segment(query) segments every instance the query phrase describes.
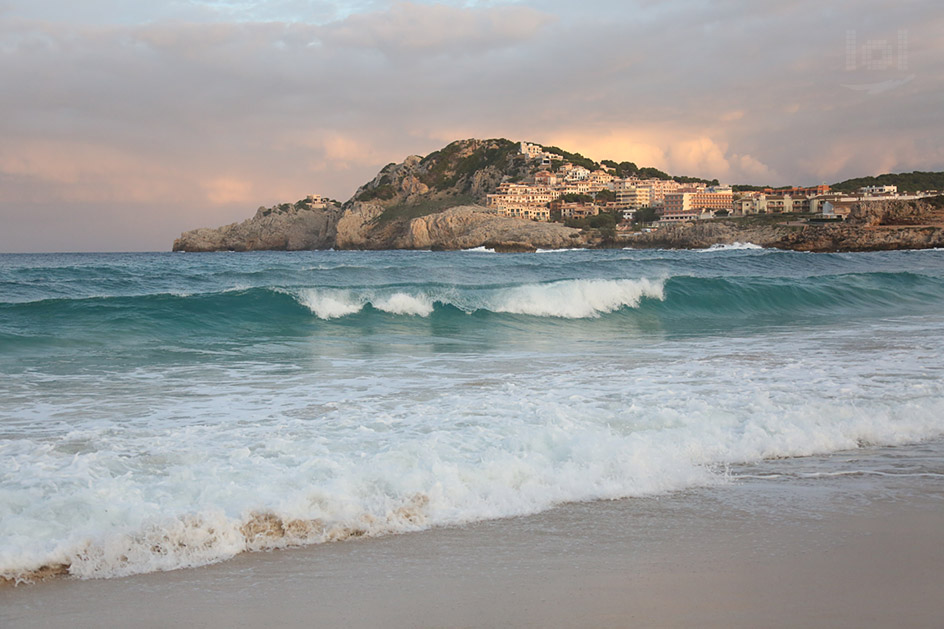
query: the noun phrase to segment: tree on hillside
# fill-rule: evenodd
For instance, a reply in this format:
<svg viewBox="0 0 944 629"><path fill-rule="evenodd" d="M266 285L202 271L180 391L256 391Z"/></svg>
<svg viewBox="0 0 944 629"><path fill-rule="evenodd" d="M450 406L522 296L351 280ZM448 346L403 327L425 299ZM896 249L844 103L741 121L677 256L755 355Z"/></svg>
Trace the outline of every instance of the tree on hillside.
<svg viewBox="0 0 944 629"><path fill-rule="evenodd" d="M645 224L655 222L658 218L658 216L655 208L647 207L635 211L633 215L633 222L639 224Z"/></svg>
<svg viewBox="0 0 944 629"><path fill-rule="evenodd" d="M602 190L597 192L595 196L595 200L599 203L607 203L615 201L615 195L613 191L607 190Z"/></svg>
<svg viewBox="0 0 944 629"><path fill-rule="evenodd" d="M593 201L593 197L586 194L568 193L561 196L560 200L567 203L589 203Z"/></svg>

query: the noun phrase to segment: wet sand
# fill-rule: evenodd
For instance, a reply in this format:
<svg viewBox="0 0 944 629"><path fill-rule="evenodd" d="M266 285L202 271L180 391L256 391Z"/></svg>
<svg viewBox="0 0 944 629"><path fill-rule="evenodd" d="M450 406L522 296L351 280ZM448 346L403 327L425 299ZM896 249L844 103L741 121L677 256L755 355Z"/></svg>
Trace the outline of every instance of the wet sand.
<svg viewBox="0 0 944 629"><path fill-rule="evenodd" d="M0 589L0 627L33 627L473 627L944 627L944 475L918 476L841 476L799 481L745 480L731 485L651 498L567 505L543 514L418 533L242 556L215 566L102 581L53 580L34 586Z"/></svg>

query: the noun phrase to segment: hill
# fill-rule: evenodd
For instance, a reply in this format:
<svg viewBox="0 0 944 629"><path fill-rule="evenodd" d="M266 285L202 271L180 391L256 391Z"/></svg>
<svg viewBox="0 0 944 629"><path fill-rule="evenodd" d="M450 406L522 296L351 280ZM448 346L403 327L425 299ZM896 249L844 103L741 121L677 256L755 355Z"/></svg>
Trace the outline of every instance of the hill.
<svg viewBox="0 0 944 629"><path fill-rule="evenodd" d="M251 219L214 229L198 229L183 233L174 243L174 251L349 249L457 249L486 246L502 250L532 250L536 248L584 247L620 244L613 233L606 237L598 229L579 230L559 224L499 216L496 211L484 207L488 194L496 192L501 184L528 181L540 170L557 170L565 160L593 171L603 167L618 176L672 178L682 182L706 181L690 177L673 177L654 168L639 168L631 162L597 161L552 146L536 148L536 157L521 153L521 143L504 139L459 140L425 156L408 156L403 162L387 164L345 203L325 202L314 206L306 200L260 208ZM781 229L755 234L743 220L728 227L726 233L694 235L721 228L697 225L694 231L678 228L678 237L667 241L667 230L621 243L641 246L695 246L725 242L731 238L789 248L811 247L810 238L821 238L818 231L803 235L802 242L785 240ZM900 231L873 241L857 241L859 227L837 232L836 239L815 246L857 249L938 246L940 226L935 218L932 235L923 239L910 235L903 240ZM864 185L897 185L901 191L944 187L944 173L911 173L852 179L836 184L836 190L854 190Z"/></svg>
<svg viewBox="0 0 944 629"><path fill-rule="evenodd" d="M894 174L890 173L873 176L862 177L849 179L832 185L832 190L843 192L856 192L860 187L893 185L897 186L899 192L910 193L922 191L944 191L944 172L931 172L913 171L915 172Z"/></svg>

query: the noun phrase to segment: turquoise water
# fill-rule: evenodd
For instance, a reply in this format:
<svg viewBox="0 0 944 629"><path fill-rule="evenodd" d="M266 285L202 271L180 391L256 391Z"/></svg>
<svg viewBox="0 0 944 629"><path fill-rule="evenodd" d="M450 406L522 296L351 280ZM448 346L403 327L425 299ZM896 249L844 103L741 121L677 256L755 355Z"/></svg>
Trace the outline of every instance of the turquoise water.
<svg viewBox="0 0 944 629"><path fill-rule="evenodd" d="M318 252L219 254L57 254L0 256L0 576L19 578L43 566L64 565L77 576L106 577L205 564L250 550L398 532L540 511L562 502L636 496L728 482L730 464L938 439L944 430L944 251L811 254L738 247L701 251L571 251L508 255L486 252Z"/></svg>

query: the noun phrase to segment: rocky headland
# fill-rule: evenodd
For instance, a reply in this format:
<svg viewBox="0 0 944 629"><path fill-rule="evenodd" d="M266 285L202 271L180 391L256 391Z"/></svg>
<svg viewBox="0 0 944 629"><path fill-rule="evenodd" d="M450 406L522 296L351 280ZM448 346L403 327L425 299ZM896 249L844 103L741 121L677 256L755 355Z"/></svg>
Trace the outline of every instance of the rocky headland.
<svg viewBox="0 0 944 629"><path fill-rule="evenodd" d="M598 230L570 228L556 222L541 222L501 216L485 206L486 195L496 191L502 182L522 181L542 167L519 156L519 144L505 140L470 140L457 141L425 157L411 156L398 164L388 164L370 181L362 185L348 202L314 209L302 202L260 208L251 219L213 229L205 228L185 232L173 243L173 251L223 251L345 249L413 249L456 250L483 246L501 251L532 251L539 248L612 247L665 248L703 248L721 244L752 243L762 246L803 251L860 251L944 247L944 198L904 201L863 202L853 206L846 221L832 224L815 224L771 216L715 219L665 226L655 230L607 233Z"/></svg>

